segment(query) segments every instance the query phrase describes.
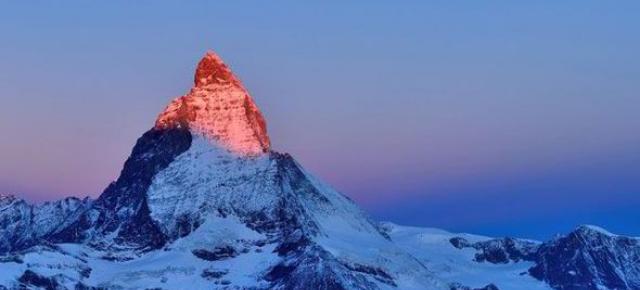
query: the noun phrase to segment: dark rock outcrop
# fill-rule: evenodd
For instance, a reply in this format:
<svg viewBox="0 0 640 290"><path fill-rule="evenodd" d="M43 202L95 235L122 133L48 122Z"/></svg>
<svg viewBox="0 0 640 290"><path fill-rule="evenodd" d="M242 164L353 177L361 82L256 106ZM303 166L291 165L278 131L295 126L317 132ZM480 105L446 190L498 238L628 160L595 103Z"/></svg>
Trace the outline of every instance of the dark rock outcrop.
<svg viewBox="0 0 640 290"><path fill-rule="evenodd" d="M472 243L461 237L455 237L449 240L452 245L458 249L469 248L473 248L477 250L475 257L475 261L480 262L487 262L495 264L504 264L512 262L527 261L532 261L536 260L536 255L539 244L534 242L511 238L490 239L490 240Z"/></svg>
<svg viewBox="0 0 640 290"><path fill-rule="evenodd" d="M192 254L197 257L204 260L211 261L216 261L223 260L235 257L239 254L233 247L229 246L223 246L212 249L214 250L198 249L192 250Z"/></svg>
<svg viewBox="0 0 640 290"><path fill-rule="evenodd" d="M24 287L26 289L38 288L50 290L66 289L60 285L55 279L49 277L45 277L38 274L30 270L26 270L19 278L18 281L20 283L20 287Z"/></svg>
<svg viewBox="0 0 640 290"><path fill-rule="evenodd" d="M487 285L481 288L473 288L466 286L464 286L458 283L453 283L455 284L450 285L450 290L499 290L499 289L496 285L492 284Z"/></svg>
<svg viewBox="0 0 640 290"><path fill-rule="evenodd" d="M169 165L178 155L186 151L191 145L191 133L185 129L172 129L162 130L152 129L146 133L138 140L117 181L109 185L102 195L94 202L91 208L86 211L73 223L64 229L49 236L48 240L55 242L82 242L86 241L99 247L102 245L96 239L117 231L115 241L118 245L140 249L156 249L166 244L167 238L150 217L146 194L154 176ZM98 233L97 237L90 235Z"/></svg>

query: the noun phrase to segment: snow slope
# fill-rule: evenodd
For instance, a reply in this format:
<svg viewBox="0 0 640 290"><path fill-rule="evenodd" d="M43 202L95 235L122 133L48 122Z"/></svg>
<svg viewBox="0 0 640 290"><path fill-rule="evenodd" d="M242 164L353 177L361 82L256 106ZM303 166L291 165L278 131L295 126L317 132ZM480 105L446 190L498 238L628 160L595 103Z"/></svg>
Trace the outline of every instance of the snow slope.
<svg viewBox="0 0 640 290"><path fill-rule="evenodd" d="M385 224L392 239L396 244L416 257L440 278L449 283L459 283L468 287L481 288L492 283L502 290L512 290L525 289L536 290L551 289L548 285L528 275L528 269L535 264L529 261L511 262L504 264L495 264L487 262L479 262L475 260L478 250L471 248L458 249L451 244L451 239L461 237L472 243L489 241L493 238L466 234L454 234L440 229L408 227L388 223Z"/></svg>

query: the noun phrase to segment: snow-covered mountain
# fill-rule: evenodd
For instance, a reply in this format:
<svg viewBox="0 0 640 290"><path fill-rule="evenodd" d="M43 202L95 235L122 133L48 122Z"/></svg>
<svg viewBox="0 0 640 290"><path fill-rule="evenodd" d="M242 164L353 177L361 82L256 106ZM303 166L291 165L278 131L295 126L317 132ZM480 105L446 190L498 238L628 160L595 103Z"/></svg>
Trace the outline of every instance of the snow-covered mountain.
<svg viewBox="0 0 640 290"><path fill-rule="evenodd" d="M14 197L2 196L0 203L0 289L182 289L553 289L639 289L638 240L581 228L568 236L545 243L508 238L496 239L432 229L413 228L375 222L348 198L310 174L289 155L271 150L265 119L244 86L218 56L210 52L198 63L194 84L189 93L172 101L156 120L155 125L138 140L119 177L95 200L70 198L41 205L31 205Z"/></svg>
<svg viewBox="0 0 640 290"><path fill-rule="evenodd" d="M554 289L567 290L640 289L640 238L635 238L615 235L595 226L581 226L569 234L557 237L550 241L542 243L537 241L509 238L491 238L465 234L454 234L435 229L415 228L386 224L387 229L395 243L414 255L439 277L451 283L458 283L480 289L482 285L491 285L497 289Z"/></svg>
<svg viewBox="0 0 640 290"><path fill-rule="evenodd" d="M589 289L640 289L640 239L615 235L595 226L581 226L571 233L544 244L539 248L536 259L537 265L530 270L531 275L548 283L556 289L568 290Z"/></svg>
<svg viewBox="0 0 640 290"><path fill-rule="evenodd" d="M24 249L39 243L42 238L59 228L63 227L67 224L71 222L92 203L89 199L82 200L72 197L53 202L49 202L39 205L33 205L29 204L23 200L10 195L0 195L0 253L4 253L19 249Z"/></svg>

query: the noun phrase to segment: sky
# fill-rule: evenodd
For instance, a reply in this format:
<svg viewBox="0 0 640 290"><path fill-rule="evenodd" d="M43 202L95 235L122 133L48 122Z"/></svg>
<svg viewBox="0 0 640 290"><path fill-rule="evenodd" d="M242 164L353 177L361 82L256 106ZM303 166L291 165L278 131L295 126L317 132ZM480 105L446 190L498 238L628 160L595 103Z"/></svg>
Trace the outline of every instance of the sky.
<svg viewBox="0 0 640 290"><path fill-rule="evenodd" d="M192 84L194 66L208 48L217 51L244 82L265 115L274 149L292 154L305 167L353 199L376 218L409 225L436 227L458 232L546 239L582 224L598 224L616 233L640 236L640 64L640 1L403 1L400 6L396 1L233 1L214 3L207 1L68 1L40 2L10 1L0 4L0 158L0 190L37 203L70 195L96 197L117 176L136 139L152 126L157 115L172 98L185 94Z"/></svg>

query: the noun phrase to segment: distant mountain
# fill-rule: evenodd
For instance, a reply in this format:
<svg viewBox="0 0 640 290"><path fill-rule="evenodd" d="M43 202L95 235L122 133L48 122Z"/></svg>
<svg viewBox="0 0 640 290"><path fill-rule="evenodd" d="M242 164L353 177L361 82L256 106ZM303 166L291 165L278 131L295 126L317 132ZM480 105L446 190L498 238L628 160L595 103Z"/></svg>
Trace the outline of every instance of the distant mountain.
<svg viewBox="0 0 640 290"><path fill-rule="evenodd" d="M553 288L565 290L592 289L640 289L640 239L615 235L610 233L603 229L592 226L581 226L570 234L553 240L542 245L537 252L536 259L537 264L529 271L531 275L550 284Z"/></svg>
<svg viewBox="0 0 640 290"><path fill-rule="evenodd" d="M74 221L78 215L85 211L90 205L91 201L87 199L82 200L72 197L53 202L48 202L41 205L33 205L29 204L23 200L10 195L0 195L0 253L4 253L27 248L42 242L42 238Z"/></svg>
<svg viewBox="0 0 640 290"><path fill-rule="evenodd" d="M598 290L605 289L640 289L640 239L615 235L595 226L581 226L572 232L543 243L528 240L509 238L496 239L465 234L453 234L435 229L413 228L387 224L386 228L393 240L400 246L419 259L439 277L466 286L459 289L520 289Z"/></svg>
<svg viewBox="0 0 640 290"><path fill-rule="evenodd" d="M497 239L375 222L348 198L312 176L292 156L272 151L265 120L241 82L216 54L209 51L198 64L193 87L187 94L174 100L159 116L154 126L138 140L119 177L95 200L70 198L40 205L31 205L14 197L0 196L0 289L459 289L639 289L638 240L613 235L591 227L583 227L568 235L545 243L511 238Z"/></svg>

